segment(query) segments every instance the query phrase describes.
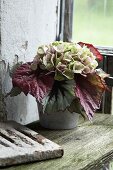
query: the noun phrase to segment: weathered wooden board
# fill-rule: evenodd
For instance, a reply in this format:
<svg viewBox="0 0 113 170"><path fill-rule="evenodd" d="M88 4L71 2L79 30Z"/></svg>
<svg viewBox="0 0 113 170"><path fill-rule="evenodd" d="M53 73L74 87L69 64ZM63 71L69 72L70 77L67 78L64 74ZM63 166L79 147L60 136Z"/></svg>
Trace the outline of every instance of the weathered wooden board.
<svg viewBox="0 0 113 170"><path fill-rule="evenodd" d="M92 123L88 121L79 124L78 128L77 128L70 130L58 130L60 131L50 130L44 129L39 126L37 126L37 123L31 124L29 127L35 130L51 140L58 143L60 146L61 144L64 149L64 155L63 157L59 159L55 159L38 162L38 163L15 166L10 168L5 168L5 170L99 170L101 169L97 168L97 164L106 159L113 158L113 116L112 116L105 114L95 114L95 115L94 119Z"/></svg>
<svg viewBox="0 0 113 170"><path fill-rule="evenodd" d="M64 148L64 155L61 159L49 160L28 165L24 165L16 167L12 167L6 170L21 170L19 169L26 170L77 170L98 170L100 169L96 169L96 165L103 160L110 156L113 157L113 116L112 116L105 114L95 114L95 116L92 123L88 121L83 123L79 124L78 128L77 128L70 130L62 130L56 131L44 129L39 126L38 128L37 123L33 124L29 127L36 130L46 137L55 142L56 142Z"/></svg>
<svg viewBox="0 0 113 170"><path fill-rule="evenodd" d="M27 162L44 160L54 158L61 157L63 154L63 150L60 146L53 142L47 139L41 135L34 131L19 124L15 122L4 122L6 123L0 122L0 167L5 166L23 163Z"/></svg>

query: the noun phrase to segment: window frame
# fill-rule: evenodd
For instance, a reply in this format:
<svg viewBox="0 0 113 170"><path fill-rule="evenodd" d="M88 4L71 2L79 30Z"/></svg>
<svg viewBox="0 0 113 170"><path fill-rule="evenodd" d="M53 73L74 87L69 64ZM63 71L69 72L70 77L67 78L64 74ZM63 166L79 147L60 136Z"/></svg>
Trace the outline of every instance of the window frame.
<svg viewBox="0 0 113 170"><path fill-rule="evenodd" d="M73 21L73 14L74 4L74 0L60 0L60 11L59 28L59 32L57 37L56 40L60 40L70 42L72 41L72 37ZM103 56L103 62L101 63L101 67L105 72L109 73L108 67L108 63L109 57L113 57L113 47L99 46L95 46ZM107 92L105 92L105 94L103 98L102 111L104 113L111 113L111 102L108 101L111 101L112 95L111 93ZM107 79L106 83L107 82L108 85L112 90L113 88L113 77L112 78L108 79ZM112 72L112 77L113 75L113 73Z"/></svg>
<svg viewBox="0 0 113 170"><path fill-rule="evenodd" d="M73 19L73 7L74 1L72 0L60 0L60 14L59 27L59 31L58 35L56 39L59 40L70 42L72 39L72 35Z"/></svg>

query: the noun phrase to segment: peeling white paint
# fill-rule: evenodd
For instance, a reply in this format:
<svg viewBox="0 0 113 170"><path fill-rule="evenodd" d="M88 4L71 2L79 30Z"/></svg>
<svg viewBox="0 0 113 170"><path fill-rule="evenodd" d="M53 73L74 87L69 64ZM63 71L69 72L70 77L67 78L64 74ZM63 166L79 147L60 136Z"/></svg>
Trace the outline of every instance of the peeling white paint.
<svg viewBox="0 0 113 170"><path fill-rule="evenodd" d="M58 0L23 0L1 0L1 59L5 61L6 65L12 67L12 66L16 61L18 55L18 61L24 61L22 62L30 61L32 60L36 53L37 47L42 44L47 43L49 43L55 40L57 28L56 29L57 22L56 5L57 7ZM6 101L8 114L8 119L12 119L24 124L29 123L33 121L38 119L38 116L37 105L34 98L29 95L28 97L27 97L23 95L16 97L12 98L8 97ZM8 68L4 73L4 77L2 77L3 85L3 90L6 94L11 88L11 80L9 76L9 73Z"/></svg>

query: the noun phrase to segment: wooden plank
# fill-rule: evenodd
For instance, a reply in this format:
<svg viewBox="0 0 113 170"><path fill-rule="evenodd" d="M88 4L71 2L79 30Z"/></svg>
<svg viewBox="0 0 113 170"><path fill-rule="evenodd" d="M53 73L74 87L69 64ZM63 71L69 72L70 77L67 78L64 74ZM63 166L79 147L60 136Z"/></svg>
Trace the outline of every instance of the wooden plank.
<svg viewBox="0 0 113 170"><path fill-rule="evenodd" d="M102 55L113 56L113 47L108 47L96 46L96 47Z"/></svg>
<svg viewBox="0 0 113 170"><path fill-rule="evenodd" d="M113 116L106 114L96 114L92 123L88 121L83 123L79 124L78 128L77 128L70 130L61 130L57 131L53 130L48 130L40 127L37 122L30 125L28 126L33 129L34 129L39 132L47 138L56 142L63 147L65 152L64 156L60 159L47 160L45 161L32 164L28 164L9 168L5 168L5 170L21 170L19 169L26 170L35 170L33 169L40 170L55 170L59 169L66 170L96 170L97 165L102 161L108 159L113 156Z"/></svg>
<svg viewBox="0 0 113 170"><path fill-rule="evenodd" d="M59 28L59 35L57 36L57 40L60 40L70 42L72 39L72 32L73 16L73 0L61 0L60 3L60 13Z"/></svg>
<svg viewBox="0 0 113 170"><path fill-rule="evenodd" d="M72 39L72 31L73 25L72 27L73 21L73 0L64 0L64 18L63 16L64 20L63 31L62 29L63 33L63 41L65 41L70 42Z"/></svg>
<svg viewBox="0 0 113 170"><path fill-rule="evenodd" d="M59 144L63 147L65 152L64 156L60 159L54 160L32 165L30 166L30 170L37 168L37 169L50 170L50 169L54 170L58 169L67 170L90 170L93 166L97 165L100 161L101 160L108 159L106 158L110 156L109 155L113 156L113 116L106 114L96 114L92 123L88 121L83 123L79 125L79 127L72 130L58 131L45 130L37 126L37 124L31 125L30 128L36 129L34 130L38 129L39 132L50 139ZM25 169L23 168L27 168L27 165L21 168ZM14 170L19 170L20 166L18 168Z"/></svg>
<svg viewBox="0 0 113 170"><path fill-rule="evenodd" d="M63 155L63 150L60 146L49 140L44 137L36 132L15 122L10 121L12 122L4 122L6 123L0 122L0 168L1 166L5 166L23 163L27 162L44 160L49 159L60 157Z"/></svg>

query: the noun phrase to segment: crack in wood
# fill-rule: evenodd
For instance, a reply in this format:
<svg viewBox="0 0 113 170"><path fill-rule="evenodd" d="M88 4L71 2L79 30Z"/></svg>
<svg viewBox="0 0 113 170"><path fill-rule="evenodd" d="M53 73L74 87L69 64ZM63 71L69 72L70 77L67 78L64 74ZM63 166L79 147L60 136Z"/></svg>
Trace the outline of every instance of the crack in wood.
<svg viewBox="0 0 113 170"><path fill-rule="evenodd" d="M32 134L19 129L18 130L18 131L29 137L35 141L43 145L44 145L45 142L43 140L46 138L44 137L43 136L38 134L34 136Z"/></svg>
<svg viewBox="0 0 113 170"><path fill-rule="evenodd" d="M11 147L9 145L2 141L0 141L0 144L6 147Z"/></svg>
<svg viewBox="0 0 113 170"><path fill-rule="evenodd" d="M10 142L14 144L16 144L14 140L9 137L5 135L1 132L0 131L0 136L1 136Z"/></svg>
<svg viewBox="0 0 113 170"><path fill-rule="evenodd" d="M33 143L32 143L26 139L26 138L19 135L15 132L8 129L5 130L8 132L9 136L14 136L19 139L26 143L26 144L33 145ZM21 132L16 130L16 131L21 133ZM24 134L23 132L22 134Z"/></svg>

